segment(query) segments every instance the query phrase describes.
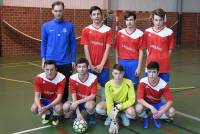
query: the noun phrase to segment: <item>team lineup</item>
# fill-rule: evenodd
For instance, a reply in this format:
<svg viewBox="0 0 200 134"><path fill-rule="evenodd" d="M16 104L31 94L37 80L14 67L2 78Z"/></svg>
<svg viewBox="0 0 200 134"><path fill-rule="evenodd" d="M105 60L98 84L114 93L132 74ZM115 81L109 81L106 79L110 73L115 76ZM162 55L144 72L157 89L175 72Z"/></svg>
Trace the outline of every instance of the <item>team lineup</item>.
<svg viewBox="0 0 200 134"><path fill-rule="evenodd" d="M39 74L35 77L34 90L34 101L31 110L33 114L38 115L42 117L42 124L46 124L52 121L52 125L58 125L60 118L72 119L74 122L74 127L75 132L82 133L87 129L87 125L96 125L95 114L98 114L103 121L105 126L109 126L108 132L113 133L118 133L120 126L120 117L124 126L128 127L133 119L142 118L143 122L142 127L145 129L149 128L150 119L156 128L161 128L160 119L173 120L175 113L173 106L173 97L169 87L170 75L169 76L170 66L170 58L174 45L174 34L172 30L165 26L166 20L166 12L160 8L152 11L151 19L153 26L142 31L136 27L136 13L131 11L126 11L124 16L125 28L118 31L113 39L112 29L103 23L103 14L101 8L94 6L90 7L89 15L92 21L91 25L85 27L82 31L80 43L84 48L85 58L76 58L76 44L74 26L63 18L64 8L64 2L57 1L52 4L52 13L55 18L47 22L42 25L41 38L41 53L43 73ZM110 71L110 67L109 54L113 45L115 52L115 63ZM146 54L145 69L144 77L139 80L139 77L142 76L141 71L144 54ZM97 102L97 91L98 83L101 87L100 92L100 101ZM111 80L109 74L113 74ZM81 128L76 126L82 124ZM71 99L68 98L70 93ZM74 69L76 72L72 73Z"/></svg>

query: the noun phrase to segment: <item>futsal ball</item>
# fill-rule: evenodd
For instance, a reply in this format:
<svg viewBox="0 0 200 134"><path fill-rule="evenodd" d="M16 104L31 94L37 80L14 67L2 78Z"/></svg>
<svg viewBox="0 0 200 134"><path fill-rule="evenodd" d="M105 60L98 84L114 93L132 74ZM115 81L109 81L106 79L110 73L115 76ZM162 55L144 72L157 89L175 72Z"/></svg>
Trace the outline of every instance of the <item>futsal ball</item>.
<svg viewBox="0 0 200 134"><path fill-rule="evenodd" d="M75 119L74 123L73 124L73 128L76 133L84 133L87 129L88 125L87 127L87 122L84 120Z"/></svg>

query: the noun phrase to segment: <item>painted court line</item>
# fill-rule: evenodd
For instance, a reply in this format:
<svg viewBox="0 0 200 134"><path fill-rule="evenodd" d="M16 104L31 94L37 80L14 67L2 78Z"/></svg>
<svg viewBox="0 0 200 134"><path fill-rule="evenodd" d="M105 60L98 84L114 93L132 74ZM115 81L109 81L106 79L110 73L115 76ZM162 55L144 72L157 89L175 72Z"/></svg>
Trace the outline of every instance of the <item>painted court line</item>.
<svg viewBox="0 0 200 134"><path fill-rule="evenodd" d="M26 130L14 133L11 134L21 134L30 132L35 131L42 129L48 128L52 126L51 125L47 125L47 126L40 127Z"/></svg>
<svg viewBox="0 0 200 134"><path fill-rule="evenodd" d="M0 64L0 66L7 65L17 65L15 64L19 65L17 64L22 64L30 62L41 62L39 61L27 61L25 62L18 62L8 63L4 63Z"/></svg>
<svg viewBox="0 0 200 134"><path fill-rule="evenodd" d="M32 62L26 62L29 64L33 66L41 68L41 65L36 64Z"/></svg>
<svg viewBox="0 0 200 134"><path fill-rule="evenodd" d="M12 79L7 78L3 77L0 76L0 79L14 82L22 83L29 84L33 84L31 82L18 80Z"/></svg>
<svg viewBox="0 0 200 134"><path fill-rule="evenodd" d="M189 118L196 121L200 122L200 118L187 114L179 111L176 111L176 114Z"/></svg>

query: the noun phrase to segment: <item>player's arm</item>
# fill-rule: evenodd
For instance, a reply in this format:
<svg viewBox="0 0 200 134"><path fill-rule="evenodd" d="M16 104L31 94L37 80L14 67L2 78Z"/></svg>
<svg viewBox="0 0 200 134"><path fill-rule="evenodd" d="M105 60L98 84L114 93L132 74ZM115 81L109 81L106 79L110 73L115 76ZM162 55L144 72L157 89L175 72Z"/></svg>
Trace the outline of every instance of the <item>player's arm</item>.
<svg viewBox="0 0 200 134"><path fill-rule="evenodd" d="M138 65L135 73L137 77L138 76L140 75L140 72L142 64L143 54L143 50L139 50L139 54Z"/></svg>
<svg viewBox="0 0 200 134"><path fill-rule="evenodd" d="M85 56L88 61L92 71L93 69L94 71L94 67L92 63L89 51L88 46L89 45L84 45L84 50Z"/></svg>
<svg viewBox="0 0 200 134"><path fill-rule="evenodd" d="M115 49L115 61L117 65L118 63L118 51L119 50Z"/></svg>
<svg viewBox="0 0 200 134"><path fill-rule="evenodd" d="M76 50L77 52L76 46L76 42L74 29L73 24L71 28L70 39L70 45L71 51L72 63L73 67L75 67L76 57Z"/></svg>
<svg viewBox="0 0 200 134"><path fill-rule="evenodd" d="M47 109L52 108L58 104L61 103L62 98L63 94L57 94L57 96L55 100L53 101L51 102L53 103L51 103L45 107L47 107Z"/></svg>
<svg viewBox="0 0 200 134"><path fill-rule="evenodd" d="M34 102L37 106L39 110L40 111L42 107L41 102L40 104L40 99L41 93L39 92L35 92L34 101Z"/></svg>
<svg viewBox="0 0 200 134"><path fill-rule="evenodd" d="M106 103L107 113L110 117L111 113L111 109L112 110L114 106L114 102L112 97L110 93L109 86L111 85L106 84L105 87Z"/></svg>
<svg viewBox="0 0 200 134"><path fill-rule="evenodd" d="M78 106L79 105L77 100L77 96L76 93L72 93L72 101L71 108L69 109L74 110L76 110L77 118L79 119L83 119L83 115L82 117L80 110Z"/></svg>
<svg viewBox="0 0 200 134"><path fill-rule="evenodd" d="M172 107L173 101L167 101L165 105L159 110L161 113L161 114L165 113L170 109L168 108Z"/></svg>
<svg viewBox="0 0 200 134"><path fill-rule="evenodd" d="M79 100L77 100L78 105L79 104L87 102L91 100L94 100L96 96L96 94L91 94L91 95Z"/></svg>
<svg viewBox="0 0 200 134"><path fill-rule="evenodd" d="M128 96L126 101L122 103L121 102L118 106L118 108L121 110L125 109L131 106L135 103L135 98L136 100L135 96L134 87L133 88L133 84L130 80L130 83L126 83L128 84L124 86L128 86L129 90L128 91Z"/></svg>
<svg viewBox="0 0 200 134"><path fill-rule="evenodd" d="M41 51L42 65L41 64L42 68L43 70L44 68L44 64L46 55L46 51L47 45L48 35L45 28L45 25L43 25L41 31Z"/></svg>
<svg viewBox="0 0 200 134"><path fill-rule="evenodd" d="M145 107L151 110L152 113L155 114L157 113L157 110L150 104L146 101L144 99L145 95L146 95L144 91L145 89L145 84L141 82L140 84L139 82L137 93L137 99L138 103L139 103Z"/></svg>
<svg viewBox="0 0 200 134"><path fill-rule="evenodd" d="M173 50L171 49L168 50L169 58L171 55Z"/></svg>
<svg viewBox="0 0 200 134"><path fill-rule="evenodd" d="M106 49L103 56L102 60L100 64L96 66L99 72L99 74L102 70L104 66L104 64L105 64L108 57L111 45L109 44L107 44L106 47Z"/></svg>

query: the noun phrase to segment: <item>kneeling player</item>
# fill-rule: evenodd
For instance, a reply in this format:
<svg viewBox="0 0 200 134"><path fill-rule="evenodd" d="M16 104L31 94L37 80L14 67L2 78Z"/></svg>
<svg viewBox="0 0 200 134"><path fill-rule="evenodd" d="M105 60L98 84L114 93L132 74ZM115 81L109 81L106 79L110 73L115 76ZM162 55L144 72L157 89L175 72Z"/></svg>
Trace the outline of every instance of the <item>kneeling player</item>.
<svg viewBox="0 0 200 134"><path fill-rule="evenodd" d="M32 113L42 115L43 117L42 123L44 124L48 123L50 118L52 117L52 124L54 125L58 125L59 121L58 117L62 114L62 104L61 102L64 91L65 83L66 80L64 75L58 72L57 73L56 65L55 61L50 60L46 60L44 64L44 70L45 72L40 74L36 76L35 81L35 93L34 102L31 108Z"/></svg>
<svg viewBox="0 0 200 134"><path fill-rule="evenodd" d="M95 102L97 87L97 76L93 74L88 72L88 65L89 65L88 61L84 58L81 58L77 61L76 65L77 73L71 76L70 77L70 90L72 97L72 101L68 101L64 103L63 107L63 111L66 118L68 118L74 113L78 119L83 120L84 118L82 114L81 115L81 110L86 110L88 114L87 116L87 120L89 125L93 125L96 123L95 120ZM72 111L76 111L75 113Z"/></svg>
<svg viewBox="0 0 200 134"><path fill-rule="evenodd" d="M144 128L148 128L149 126L148 116L146 112L149 109L152 114L151 119L152 119L156 128L160 128L161 126L159 120L160 119L167 119L172 118L175 114L175 110L172 106L173 102L173 98L169 88L167 84L164 80L159 77L158 78L159 72L159 64L156 62L151 62L147 65L147 69L148 77L145 77L141 79L138 87L137 95L137 99L138 103L136 106L136 112L137 112L139 116L143 117L144 124L143 125ZM161 101L161 97L165 97L164 98L166 101L167 102Z"/></svg>
<svg viewBox="0 0 200 134"><path fill-rule="evenodd" d="M125 126L129 126L130 124L130 120L128 119L134 119L136 114L135 115L135 111L133 105L135 101L135 94L133 85L132 81L124 78L124 71L122 66L118 64L113 65L113 69L112 74L114 79L111 80L107 82L105 88L106 100L106 104L103 104L103 102L100 102L96 107L96 111L98 114L105 115L106 113L105 111L107 107L107 114L108 116L105 122L103 123L107 126L110 125L109 132L114 133L118 133L119 126L118 123L117 118L118 112L119 114L122 119L122 124Z"/></svg>

